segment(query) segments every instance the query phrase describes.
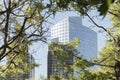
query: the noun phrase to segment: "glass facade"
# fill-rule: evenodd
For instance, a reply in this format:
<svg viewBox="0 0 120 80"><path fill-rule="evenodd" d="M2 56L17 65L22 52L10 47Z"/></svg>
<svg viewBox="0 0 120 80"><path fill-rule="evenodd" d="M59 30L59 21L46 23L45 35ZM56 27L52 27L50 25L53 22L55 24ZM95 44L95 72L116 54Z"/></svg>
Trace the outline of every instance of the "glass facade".
<svg viewBox="0 0 120 80"><path fill-rule="evenodd" d="M58 38L58 41L64 44L71 41L75 38L78 38L80 41L79 49L81 54L87 59L90 59L90 57L97 57L97 51L98 53L97 48L97 34L96 32L92 30L87 27L83 26L82 23L81 17L70 17L66 18L54 25L51 29L51 39Z"/></svg>
<svg viewBox="0 0 120 80"><path fill-rule="evenodd" d="M73 40L75 37L79 38L80 42L79 48L80 52L86 59L90 59L92 57L97 57L97 51L98 53L97 46L97 33L94 31L85 26L84 26L79 22L77 21L80 21L81 18L79 16L76 20L75 18L77 17L70 17L68 18L69 22L69 41Z"/></svg>
<svg viewBox="0 0 120 80"><path fill-rule="evenodd" d="M80 54L77 56L81 55L85 56L83 57L89 60L92 57L97 57L97 52L98 54L97 47L97 33L94 31L85 26L82 25L82 22L81 17L68 17L57 23L53 26L52 25L51 32L51 40L55 40L50 42L52 42L57 41L63 44L67 44L66 43L71 41L75 38L78 38L80 40L80 44L78 48L80 50ZM57 59L53 58L54 57L49 54L51 53L48 53L48 76L49 78L51 74L54 74L53 68L54 70L55 66L54 68L55 63L52 62L56 62ZM55 74L57 74L56 71Z"/></svg>

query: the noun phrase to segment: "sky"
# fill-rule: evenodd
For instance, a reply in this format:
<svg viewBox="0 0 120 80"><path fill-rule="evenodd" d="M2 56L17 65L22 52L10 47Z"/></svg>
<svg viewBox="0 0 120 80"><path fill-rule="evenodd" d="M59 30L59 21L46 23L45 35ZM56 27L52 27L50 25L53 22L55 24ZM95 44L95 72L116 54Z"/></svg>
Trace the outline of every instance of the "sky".
<svg viewBox="0 0 120 80"><path fill-rule="evenodd" d="M45 77L47 77L47 53L48 49L47 48L47 44L37 43L36 42L33 46L35 52L34 53L35 60L39 65L40 63L40 66L36 68L35 69L35 80L40 80L38 79L40 76L41 75ZM92 29L98 33L98 51L100 51L105 43L105 33L101 32L103 33L99 33L102 31L98 28L92 26L94 26L89 20L87 17L82 17L82 24ZM55 24L56 23L65 18L71 16L79 16L79 14L75 12L61 12L63 13L58 12L55 16L54 18L50 18L51 23ZM94 19L96 23L98 23L100 25L104 26L109 27L111 26L111 22L109 20L109 16L106 16L103 21L103 19L102 19L103 17L100 17L100 19L96 18ZM99 14L95 11L91 12L90 11L90 15L94 16L94 15L98 14L97 15ZM101 18L102 20L100 20ZM50 26L52 26L51 24Z"/></svg>

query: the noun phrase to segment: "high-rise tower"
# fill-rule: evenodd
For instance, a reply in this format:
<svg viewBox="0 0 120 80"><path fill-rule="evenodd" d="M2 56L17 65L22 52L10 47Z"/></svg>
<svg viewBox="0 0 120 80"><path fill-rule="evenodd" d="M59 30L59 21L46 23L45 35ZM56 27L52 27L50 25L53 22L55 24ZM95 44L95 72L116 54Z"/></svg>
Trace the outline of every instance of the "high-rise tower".
<svg viewBox="0 0 120 80"><path fill-rule="evenodd" d="M65 44L68 42L72 41L74 38L78 38L80 40L80 44L78 48L80 50L80 54L82 54L86 59L90 59L90 57L97 57L97 34L96 32L92 30L87 27L83 26L82 23L81 17L68 17L64 19L57 23L53 26L52 25L51 32L51 40L55 39L59 41L58 42ZM54 66L49 67L48 65L48 74L49 72L48 76L49 74L50 76L49 68L50 69L54 68ZM48 60L53 58L48 55L48 57L49 58ZM50 64L50 63L49 62L51 61L48 61L48 64ZM53 64L51 64L51 65L55 65Z"/></svg>

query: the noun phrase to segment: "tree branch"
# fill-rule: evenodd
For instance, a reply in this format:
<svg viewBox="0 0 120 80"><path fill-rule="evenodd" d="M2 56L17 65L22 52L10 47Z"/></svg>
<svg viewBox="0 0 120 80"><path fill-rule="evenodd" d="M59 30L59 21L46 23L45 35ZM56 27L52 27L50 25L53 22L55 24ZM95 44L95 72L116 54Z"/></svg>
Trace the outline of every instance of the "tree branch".
<svg viewBox="0 0 120 80"><path fill-rule="evenodd" d="M4 37L4 45L5 45L1 54L0 55L1 58L3 54L4 55L6 51L8 40L7 42L8 32L9 24L10 12L11 12L10 9L11 5L11 1L9 0L8 8L6 9L8 9L6 15L6 20L7 18L5 26L4 30L5 28Z"/></svg>
<svg viewBox="0 0 120 80"><path fill-rule="evenodd" d="M85 61L91 64L92 65L97 65L106 67L115 68L115 66L110 65L106 65L98 63L88 61L85 59L83 59ZM82 59L82 58L77 56L73 54L73 56L79 59Z"/></svg>

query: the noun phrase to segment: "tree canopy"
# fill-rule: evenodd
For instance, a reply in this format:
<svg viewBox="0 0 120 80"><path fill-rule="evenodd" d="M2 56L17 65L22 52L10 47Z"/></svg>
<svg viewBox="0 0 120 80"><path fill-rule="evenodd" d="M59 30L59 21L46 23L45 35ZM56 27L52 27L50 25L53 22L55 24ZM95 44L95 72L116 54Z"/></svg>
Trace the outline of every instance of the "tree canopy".
<svg viewBox="0 0 120 80"><path fill-rule="evenodd" d="M96 8L100 13L100 15L106 15L107 11L108 11L109 7L112 3L116 3L117 1L119 4L119 0L80 0L82 1L78 0L48 0L50 1L38 0L33 1L31 0L2 0L0 6L0 25L1 25L0 29L1 37L0 35L1 40L0 51L0 60L1 60L8 54L13 50L14 50L14 46L12 47L10 47L10 44L14 43L21 35L22 34L23 34L22 37L23 39L20 40L24 41L25 38L27 38L29 42L40 41L46 42L46 39L45 34L47 31L46 27L42 24L46 22L47 22L47 18L51 15L56 15L54 14L58 11L64 11L72 10L77 11L82 14L85 15L86 15L87 12L93 8ZM19 30L14 30L17 29ZM8 50L10 51L7 51Z"/></svg>
<svg viewBox="0 0 120 80"><path fill-rule="evenodd" d="M113 60L111 63L108 62L111 66L112 62L118 64L119 60L120 41L119 32L119 24L120 26L119 19L120 21L119 10L120 0L47 0L49 1L41 0L2 0L0 4L0 47L0 61L1 61L6 57L8 56L13 59L10 60L10 63L14 62L15 58L13 57L20 57L18 58L23 59L19 56L27 55L28 53L29 45L33 43L38 41L47 42L46 36L45 34L48 30L48 28L44 25L47 21L48 23L48 19L51 15L55 15L57 11L76 11L83 15L87 15L98 28L102 28L110 37L109 36L109 41L111 41L111 43L106 45L108 45L112 47L109 47L113 49L109 49L106 47L102 50L107 52L102 52L100 53L104 56L102 57L107 56L106 53L112 54L112 50L115 56ZM89 11L93 9L96 9L99 13L100 15L104 16L108 13L112 14L111 15L111 19L113 20L113 25L112 30L110 30L104 28L106 27L97 25L88 14ZM115 68L116 70L119 66L119 65L113 65ZM82 62L84 61L88 64L85 66L89 66L88 62L85 60L82 60ZM81 63L81 60L80 62L78 59L78 63ZM106 64L107 64L107 62L103 63ZM79 64L77 64L78 67ZM118 74L115 75L118 76Z"/></svg>

